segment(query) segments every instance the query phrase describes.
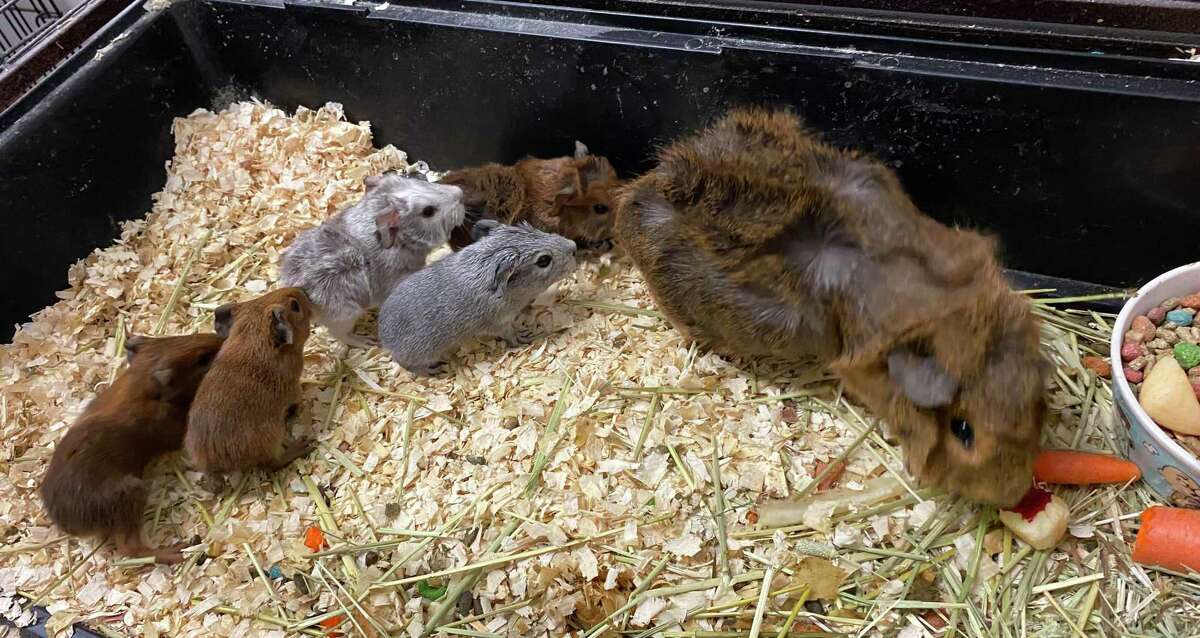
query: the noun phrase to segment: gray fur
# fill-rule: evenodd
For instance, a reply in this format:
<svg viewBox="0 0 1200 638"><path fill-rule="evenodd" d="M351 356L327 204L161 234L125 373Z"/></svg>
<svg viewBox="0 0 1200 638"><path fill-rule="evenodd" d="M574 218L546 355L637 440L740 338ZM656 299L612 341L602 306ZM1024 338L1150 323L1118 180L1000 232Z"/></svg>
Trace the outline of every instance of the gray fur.
<svg viewBox="0 0 1200 638"><path fill-rule="evenodd" d="M532 336L529 330L518 327L516 318L541 292L574 270L576 245L569 239L537 230L526 224L511 227L491 220L481 220L472 229L479 239L463 249L432 264L402 281L393 291L381 308L379 316L379 335L382 344L400 365L416 375L431 375L441 372L447 356L467 339L477 336L498 336L511 344L528 343ZM538 260L548 256L550 264L539 268Z"/></svg>
<svg viewBox="0 0 1200 638"><path fill-rule="evenodd" d="M418 179L391 174L365 178L366 192L359 202L343 210L319 226L301 233L281 256L281 285L303 288L314 304L314 321L326 327L334 337L350 345L366 345L370 342L354 336L352 331L357 320L369 309L380 305L400 280L423 267L430 252L447 241L450 230L462 223L464 212L461 189L455 186L431 183ZM423 216L431 206L434 210L431 217Z"/></svg>
<svg viewBox="0 0 1200 638"><path fill-rule="evenodd" d="M953 401L958 389L958 384L932 357L917 355L905 349L899 349L889 354L887 361L889 375L892 380L915 405L928 409L949 405Z"/></svg>

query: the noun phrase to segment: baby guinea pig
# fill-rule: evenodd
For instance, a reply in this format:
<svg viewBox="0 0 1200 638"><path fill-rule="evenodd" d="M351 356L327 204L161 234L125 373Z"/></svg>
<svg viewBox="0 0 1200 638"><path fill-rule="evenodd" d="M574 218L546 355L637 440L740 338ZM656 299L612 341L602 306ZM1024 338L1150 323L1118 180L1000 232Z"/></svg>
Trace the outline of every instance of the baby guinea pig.
<svg viewBox="0 0 1200 638"><path fill-rule="evenodd" d="M312 450L311 441L297 440L285 446L287 434L286 419L298 409L304 345L308 337L312 307L305 293L297 288L280 288L246 302L225 304L215 311L214 322L217 333L227 337L225 344L213 363L210 372L200 386L189 417L184 450L192 467L216 479L228 473L256 469L278 470Z"/></svg>
<svg viewBox="0 0 1200 638"><path fill-rule="evenodd" d="M473 242L471 227L478 219L495 219L507 224L527 222L542 231L560 234L584 246L602 246L610 242L615 196L620 183L614 169L606 158L589 154L587 147L577 141L574 156L549 159L528 158L510 166L494 164L448 172L439 183L457 185L463 189L468 212L466 222L452 233L450 242L455 251Z"/></svg>
<svg viewBox="0 0 1200 638"><path fill-rule="evenodd" d="M892 425L904 448L907 468L923 482L940 486L974 500L1008 507L1016 503L1028 489L1046 406L1038 325L1026 302L1010 292L995 258L993 242L974 232L946 227L917 211L891 170L874 160L821 143L790 113L751 109L733 111L709 129L661 150L657 167L627 187L615 224L616 237L641 271L656 302L680 331L722 353L741 356L777 356L828 363L850 391Z"/></svg>
<svg viewBox="0 0 1200 638"><path fill-rule="evenodd" d="M181 547L157 550L147 545L141 532L148 493L142 477L146 465L159 455L179 449L183 443L188 411L198 387L222 345L221 337L209 333L185 336L154 338L131 336L124 344L128 365L109 387L92 400L55 449L39 491L49 516L65 533L112 539L120 553L132 557L152 556L162 564L182 561Z"/></svg>
<svg viewBox="0 0 1200 638"><path fill-rule="evenodd" d="M399 364L416 375L434 375L441 372L448 354L469 338L477 336L499 336L512 345L529 342L533 334L515 323L517 315L541 293L575 269L576 243L557 235L543 232L526 224L507 226L492 220L481 220L472 227L476 242L435 262L401 282L381 308L379 316L379 333L381 342Z"/></svg>
<svg viewBox="0 0 1200 638"><path fill-rule="evenodd" d="M314 321L325 326L336 339L353 346L367 346L372 342L353 335L354 324L369 309L379 306L400 279L424 266L429 253L446 242L452 229L463 222L462 190L455 186L430 183L421 179L389 174L365 178L365 194L359 202L343 210L317 227L301 233L281 255L280 278L282 286L303 288L315 307Z"/></svg>

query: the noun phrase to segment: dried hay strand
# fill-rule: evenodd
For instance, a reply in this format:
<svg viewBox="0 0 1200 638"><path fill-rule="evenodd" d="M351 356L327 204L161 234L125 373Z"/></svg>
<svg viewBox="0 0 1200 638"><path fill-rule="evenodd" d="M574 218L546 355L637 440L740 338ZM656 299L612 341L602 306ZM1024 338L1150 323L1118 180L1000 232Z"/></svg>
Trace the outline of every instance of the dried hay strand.
<svg viewBox="0 0 1200 638"><path fill-rule="evenodd" d="M463 349L449 378L415 381L379 350L342 351L317 329L306 353L305 407L295 430L319 438L320 450L274 476L248 474L231 497L209 495L175 455L153 465L147 531L157 545L199 537L185 564L169 568L121 560L91 540L63 537L45 518L35 490L55 443L95 392L113 379L124 331L176 334L209 329L215 306L263 292L276 281L278 252L296 235L360 196L364 175L411 168L402 150L373 147L369 123L349 124L336 103L290 115L256 101L180 118L166 184L146 218L125 224L118 241L73 266L59 302L37 314L0 353L4 473L0 478L0 613L28 622L18 596L48 600L55 629L79 620L118 636L326 635L407 636L932 636L948 626L968 636L1185 635L1200 630L1200 578L1143 569L1128 558L1138 513L1157 499L1143 486L1059 489L1075 512L1069 537L1051 552L1034 552L995 524L993 512L912 485L880 425L846 401L828 376L765 362L741 365L695 349L664 322L629 263L612 255L588 262L531 308L543 338L517 350L482 341ZM1084 352L1104 352L1111 318L1040 303L1047 356L1055 363L1048 445L1120 452L1124 435L1113 427L1110 387L1079 365ZM806 497L800 521L772 529L757 526L756 503ZM302 543L307 527L322 528L329 547L315 554Z"/></svg>

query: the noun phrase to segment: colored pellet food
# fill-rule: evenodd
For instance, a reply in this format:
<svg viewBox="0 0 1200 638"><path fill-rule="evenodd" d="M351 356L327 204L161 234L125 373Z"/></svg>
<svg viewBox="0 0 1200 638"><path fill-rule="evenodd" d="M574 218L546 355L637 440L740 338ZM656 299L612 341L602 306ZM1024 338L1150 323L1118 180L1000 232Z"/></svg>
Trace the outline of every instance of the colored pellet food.
<svg viewBox="0 0 1200 638"><path fill-rule="evenodd" d="M1166 314L1166 321L1182 327L1191 326L1195 312L1194 310L1188 309L1180 309L1178 310L1172 310Z"/></svg>
<svg viewBox="0 0 1200 638"><path fill-rule="evenodd" d="M1200 364L1200 345L1184 342L1180 342L1175 344L1173 351L1174 356L1176 360L1185 371L1194 368Z"/></svg>
<svg viewBox="0 0 1200 638"><path fill-rule="evenodd" d="M1167 299L1144 314L1133 318L1121 344L1120 353L1122 373L1147 414L1187 448L1191 439L1200 435L1200 326L1194 326L1196 314L1200 307L1200 291L1186 296ZM1085 366L1101 375L1102 367L1095 362L1085 362Z"/></svg>

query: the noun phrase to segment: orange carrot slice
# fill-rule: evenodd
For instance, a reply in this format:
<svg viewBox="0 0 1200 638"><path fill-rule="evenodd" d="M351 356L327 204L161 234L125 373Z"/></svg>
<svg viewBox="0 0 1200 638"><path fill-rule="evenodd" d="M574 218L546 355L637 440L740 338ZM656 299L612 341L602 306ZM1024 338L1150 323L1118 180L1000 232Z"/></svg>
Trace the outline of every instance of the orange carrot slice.
<svg viewBox="0 0 1200 638"><path fill-rule="evenodd" d="M1183 572L1190 570L1200 571L1200 510L1155 506L1144 511L1141 516L1141 526L1134 543L1132 555L1135 562Z"/></svg>
<svg viewBox="0 0 1200 638"><path fill-rule="evenodd" d="M1035 479L1041 482L1065 485L1122 484L1141 477L1141 472L1137 465L1127 460L1110 455L1069 450L1044 450L1034 459L1033 472Z"/></svg>
<svg viewBox="0 0 1200 638"><path fill-rule="evenodd" d="M316 552L320 551L325 542L324 534L320 528L315 526L312 526L307 529L305 534L304 543L311 551Z"/></svg>

